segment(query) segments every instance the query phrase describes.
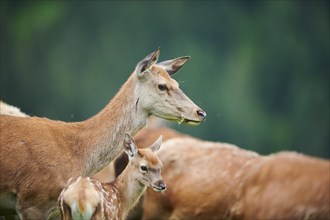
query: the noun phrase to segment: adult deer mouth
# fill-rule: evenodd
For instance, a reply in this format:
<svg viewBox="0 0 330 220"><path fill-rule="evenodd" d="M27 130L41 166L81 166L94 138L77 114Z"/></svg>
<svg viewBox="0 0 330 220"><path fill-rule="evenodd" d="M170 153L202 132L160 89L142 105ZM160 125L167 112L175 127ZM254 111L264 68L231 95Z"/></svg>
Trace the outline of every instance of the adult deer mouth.
<svg viewBox="0 0 330 220"><path fill-rule="evenodd" d="M191 126L196 126L202 123L205 119L199 120L194 120L185 118L181 118L177 120L177 123L180 124L185 124Z"/></svg>
<svg viewBox="0 0 330 220"><path fill-rule="evenodd" d="M168 118L170 117L162 117L160 118L164 118L164 119L176 122L179 124L185 124L191 126L196 126L200 124L204 121L205 121L205 118L203 119L198 120L190 119L182 117Z"/></svg>
<svg viewBox="0 0 330 220"><path fill-rule="evenodd" d="M176 122L179 124L185 124L191 126L196 126L200 124L204 121L205 121L206 118L194 119L187 118L182 116L169 116L159 115L155 115L157 116L164 119Z"/></svg>

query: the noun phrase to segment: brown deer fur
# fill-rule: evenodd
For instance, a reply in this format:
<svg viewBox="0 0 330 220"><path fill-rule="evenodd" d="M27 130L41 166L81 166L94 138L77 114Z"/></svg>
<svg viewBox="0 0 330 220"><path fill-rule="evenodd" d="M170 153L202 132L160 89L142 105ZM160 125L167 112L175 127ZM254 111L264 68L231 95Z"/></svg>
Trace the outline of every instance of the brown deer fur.
<svg viewBox="0 0 330 220"><path fill-rule="evenodd" d="M245 219L252 219L250 218L260 219L330 219L330 162L327 160L311 157L291 152L281 152L263 158L261 162L255 165L244 177L242 186L240 188L240 199L237 206L238 213Z"/></svg>
<svg viewBox="0 0 330 220"><path fill-rule="evenodd" d="M148 189L144 198L143 211L143 220L162 219L210 219L330 219L330 214L330 190L330 161L291 152L283 152L266 156L261 156L253 152L245 150L229 144L202 141L191 137L177 137L164 142L158 154L164 165L162 175L169 189L163 194L156 194ZM149 131L144 138L148 139Z"/></svg>
<svg viewBox="0 0 330 220"><path fill-rule="evenodd" d="M1 149L0 160L0 186L1 196L13 192L17 197L16 208L22 219L45 219L56 206L56 201L61 190L70 178L92 175L110 163L122 150L119 143L123 139L124 131L133 135L144 126L148 117L154 115L168 119L189 124L196 125L203 121L207 114L197 106L180 90L176 81L172 79L167 71L172 73L179 69L190 57L182 57L163 63L155 64L158 58L159 50L148 56L138 64L135 70L119 91L106 107L98 114L85 121L70 123L35 117L19 117L0 115L0 145ZM159 88L159 84L164 85Z"/></svg>

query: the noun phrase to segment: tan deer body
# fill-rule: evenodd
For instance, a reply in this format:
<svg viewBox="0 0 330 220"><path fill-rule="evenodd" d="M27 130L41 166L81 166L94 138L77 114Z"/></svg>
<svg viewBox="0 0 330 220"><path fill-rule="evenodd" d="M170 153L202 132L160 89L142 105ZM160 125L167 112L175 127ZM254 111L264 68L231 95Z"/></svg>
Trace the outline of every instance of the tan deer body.
<svg viewBox="0 0 330 220"><path fill-rule="evenodd" d="M98 114L83 122L68 123L35 117L19 117L0 115L0 145L1 149L0 160L0 186L1 194L14 193L17 197L17 203L16 208L22 219L45 219L48 215L52 208L56 208L56 201L61 190L66 184L68 179L80 176L91 176L108 164L123 150L120 145L124 132L134 134L142 128L150 115L154 115L176 121L194 125L201 123L207 114L198 107L180 90L176 81L171 78L168 72L172 73L179 69L189 59L185 57L179 58L163 63L155 64L158 58L159 50L148 56L138 64L135 70L119 91L106 107Z"/></svg>
<svg viewBox="0 0 330 220"><path fill-rule="evenodd" d="M238 193L237 187L242 177L252 164L259 160L259 156L255 152L246 151L230 144L226 144L203 141L190 137L170 139L164 142L162 148L158 154L164 165L162 172L163 177L169 186L167 191L160 195L156 195L148 190L143 201L143 219L148 220L155 219L159 220L164 219L206 219L213 220L230 218L230 209L235 203Z"/></svg>
<svg viewBox="0 0 330 220"><path fill-rule="evenodd" d="M137 150L133 139L127 135L125 139L125 150L130 159L129 163L121 175L115 181L108 183L102 183L93 178L83 178L79 177L77 180L73 180L62 192L59 198L59 204L61 211L62 219L66 220L77 219L92 219L96 220L101 219L114 219L121 220L125 219L130 209L133 208L148 186L157 192L165 190L166 186L160 175L160 170L163 164L153 152L159 149L161 142L161 137L150 148Z"/></svg>
<svg viewBox="0 0 330 220"><path fill-rule="evenodd" d="M195 219L199 220L210 219L322 219L330 219L330 197L329 193L330 183L330 161L290 152L279 153L268 156L261 156L253 152L241 149L233 145L203 141L189 137L179 137L167 140L163 143L162 148L157 154L163 163L162 176L169 187L167 191L159 195L148 190L143 200L143 220L182 219Z"/></svg>
<svg viewBox="0 0 330 220"><path fill-rule="evenodd" d="M263 158L259 163L252 167L242 180L242 185L240 189L239 201L237 206L237 210L241 215L243 219L249 219L253 218L258 219L330 219L330 162L327 160L311 157L292 152L281 152Z"/></svg>

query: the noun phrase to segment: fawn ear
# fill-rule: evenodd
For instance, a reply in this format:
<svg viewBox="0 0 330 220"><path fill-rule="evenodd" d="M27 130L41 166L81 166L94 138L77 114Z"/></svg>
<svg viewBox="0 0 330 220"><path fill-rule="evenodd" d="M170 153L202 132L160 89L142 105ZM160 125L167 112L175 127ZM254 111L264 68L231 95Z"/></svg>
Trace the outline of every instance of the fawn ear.
<svg viewBox="0 0 330 220"><path fill-rule="evenodd" d="M132 137L127 133L125 133L124 144L124 150L129 157L130 159L136 156L138 151L135 143Z"/></svg>
<svg viewBox="0 0 330 220"><path fill-rule="evenodd" d="M160 137L151 145L150 149L154 152L158 151L160 148L162 141L162 135L160 135Z"/></svg>
<svg viewBox="0 0 330 220"><path fill-rule="evenodd" d="M190 58L190 56L186 56L182 57L179 57L175 59L164 61L157 64L165 68L165 70L170 74L168 75L172 75L176 73Z"/></svg>
<svg viewBox="0 0 330 220"><path fill-rule="evenodd" d="M151 66L157 62L160 52L160 48L159 48L154 52L152 53L147 56L141 61L138 63L135 70L139 78L143 77L146 70L148 70Z"/></svg>

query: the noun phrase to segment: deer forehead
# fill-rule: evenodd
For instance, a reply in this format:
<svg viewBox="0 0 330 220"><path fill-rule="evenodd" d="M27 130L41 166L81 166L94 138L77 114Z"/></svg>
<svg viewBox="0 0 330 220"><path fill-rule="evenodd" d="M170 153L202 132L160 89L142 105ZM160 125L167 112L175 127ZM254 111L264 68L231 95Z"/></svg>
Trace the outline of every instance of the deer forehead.
<svg viewBox="0 0 330 220"><path fill-rule="evenodd" d="M174 89L179 87L179 85L177 81L171 78L169 74L165 69L165 68L159 65L155 64L151 67L151 71L157 75L160 79L157 81L160 83L166 83L168 88L171 89L171 88ZM162 82L159 82L160 81Z"/></svg>
<svg viewBox="0 0 330 220"><path fill-rule="evenodd" d="M155 169L159 169L162 168L162 162L160 160L151 150L147 149L139 149L138 152L139 154L143 159L145 161L153 168Z"/></svg>

